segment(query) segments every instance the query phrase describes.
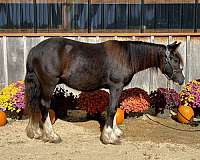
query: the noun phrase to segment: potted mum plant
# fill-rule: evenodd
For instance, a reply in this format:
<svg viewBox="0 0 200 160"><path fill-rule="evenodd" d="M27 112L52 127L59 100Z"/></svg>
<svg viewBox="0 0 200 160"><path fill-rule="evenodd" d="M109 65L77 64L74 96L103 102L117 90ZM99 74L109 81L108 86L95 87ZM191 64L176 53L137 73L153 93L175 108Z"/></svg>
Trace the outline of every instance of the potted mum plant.
<svg viewBox="0 0 200 160"><path fill-rule="evenodd" d="M154 107L154 115L164 118L171 117L170 110L171 110L176 112L178 107L179 107L180 103L179 93L174 90L175 89L165 88L159 88L155 91L151 92L150 96L151 106L153 109Z"/></svg>
<svg viewBox="0 0 200 160"><path fill-rule="evenodd" d="M128 88L130 89L123 90L121 95L120 98L120 108L124 110L127 117L128 116L139 116L143 114L143 112L147 111L149 109L150 105L150 99L148 94L145 90L138 88Z"/></svg>
<svg viewBox="0 0 200 160"><path fill-rule="evenodd" d="M103 113L106 109L106 108L109 104L109 93L104 90L96 90L98 91L86 92L81 92L78 99L77 108L78 108L87 112L87 115L88 119L94 119L98 120L102 128L103 124L104 126L105 120L105 115L104 117Z"/></svg>
<svg viewBox="0 0 200 160"><path fill-rule="evenodd" d="M8 117L10 118L17 119L21 119L22 117L23 111L25 107L24 94L24 81L17 81L13 83L12 83L6 87L1 90L0 93L0 110L5 111Z"/></svg>
<svg viewBox="0 0 200 160"><path fill-rule="evenodd" d="M200 80L192 80L192 81L188 83L185 85L180 93L180 98L182 106L183 105L192 107L194 111L195 117L200 116Z"/></svg>

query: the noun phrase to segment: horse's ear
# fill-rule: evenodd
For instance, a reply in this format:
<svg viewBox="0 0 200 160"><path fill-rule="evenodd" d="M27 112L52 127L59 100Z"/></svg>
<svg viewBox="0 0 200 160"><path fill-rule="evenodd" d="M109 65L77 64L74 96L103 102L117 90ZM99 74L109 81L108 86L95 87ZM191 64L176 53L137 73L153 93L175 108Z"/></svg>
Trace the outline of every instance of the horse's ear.
<svg viewBox="0 0 200 160"><path fill-rule="evenodd" d="M167 48L172 51L174 51L180 46L181 42L177 43L177 41L176 41L171 44L167 45Z"/></svg>

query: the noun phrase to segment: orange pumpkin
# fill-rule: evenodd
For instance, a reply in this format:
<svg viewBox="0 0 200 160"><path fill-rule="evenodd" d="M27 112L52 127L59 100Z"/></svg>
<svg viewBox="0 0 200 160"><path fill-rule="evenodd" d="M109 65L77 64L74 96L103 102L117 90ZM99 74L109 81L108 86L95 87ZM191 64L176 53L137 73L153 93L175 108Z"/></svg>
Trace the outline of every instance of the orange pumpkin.
<svg viewBox="0 0 200 160"><path fill-rule="evenodd" d="M54 111L55 110L50 109L48 110L51 123L54 124L57 118L56 119L56 115Z"/></svg>
<svg viewBox="0 0 200 160"><path fill-rule="evenodd" d="M0 126L4 126L7 122L7 117L5 112L1 111L0 112Z"/></svg>
<svg viewBox="0 0 200 160"><path fill-rule="evenodd" d="M183 105L179 106L177 116L178 121L182 123L187 124L193 121L194 116L194 112L192 108L190 106L186 106Z"/></svg>
<svg viewBox="0 0 200 160"><path fill-rule="evenodd" d="M119 125L123 124L124 122L124 110L120 108L117 108L116 115L115 114L116 118L116 124Z"/></svg>

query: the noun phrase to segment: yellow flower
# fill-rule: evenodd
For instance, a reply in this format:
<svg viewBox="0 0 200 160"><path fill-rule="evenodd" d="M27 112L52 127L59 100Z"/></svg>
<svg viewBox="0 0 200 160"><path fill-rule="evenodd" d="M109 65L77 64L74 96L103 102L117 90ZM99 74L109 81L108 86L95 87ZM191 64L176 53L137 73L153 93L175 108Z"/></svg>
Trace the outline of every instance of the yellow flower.
<svg viewBox="0 0 200 160"><path fill-rule="evenodd" d="M18 114L21 110L22 109L17 109L16 113L17 112Z"/></svg>
<svg viewBox="0 0 200 160"><path fill-rule="evenodd" d="M186 86L186 88L189 92L190 91L192 90L192 86Z"/></svg>
<svg viewBox="0 0 200 160"><path fill-rule="evenodd" d="M19 90L20 89L16 88L14 83L11 83L11 84L4 88L0 91L0 106L1 108L5 108L5 109L7 108L9 110L13 110L11 106L12 106L15 104L9 101Z"/></svg>
<svg viewBox="0 0 200 160"><path fill-rule="evenodd" d="M189 95L188 100L189 102L193 102L194 98L195 99L194 95Z"/></svg>
<svg viewBox="0 0 200 160"><path fill-rule="evenodd" d="M193 80L192 83L198 85L200 85L200 82L199 82L195 80Z"/></svg>

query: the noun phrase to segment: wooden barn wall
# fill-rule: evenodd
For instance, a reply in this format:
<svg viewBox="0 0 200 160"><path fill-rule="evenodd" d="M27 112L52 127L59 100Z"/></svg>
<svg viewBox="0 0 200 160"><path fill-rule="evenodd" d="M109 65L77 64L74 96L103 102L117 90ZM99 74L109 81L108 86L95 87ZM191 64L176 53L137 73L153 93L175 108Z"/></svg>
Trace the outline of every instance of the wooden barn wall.
<svg viewBox="0 0 200 160"><path fill-rule="evenodd" d="M0 38L0 88L2 88L10 83L15 81L24 79L26 58L30 49L41 41L47 38L43 36L37 37L8 37L4 36ZM200 79L200 70L199 72L200 66L200 36L144 36L138 37L140 36L114 37L109 36L105 37L84 37L73 36L69 37L65 37L83 42L96 43L112 39L123 40L137 40L149 42L159 43L166 44L170 43L174 41L182 42L179 51L180 51L184 61L184 65L183 70L186 77L186 82L190 81L194 79ZM159 71L157 72L154 70L149 69L144 71L137 73L133 78L131 82L126 88L133 87L139 87L144 89L149 92L155 90L159 87L170 87L180 91L181 87L174 84L166 79L164 75Z"/></svg>

